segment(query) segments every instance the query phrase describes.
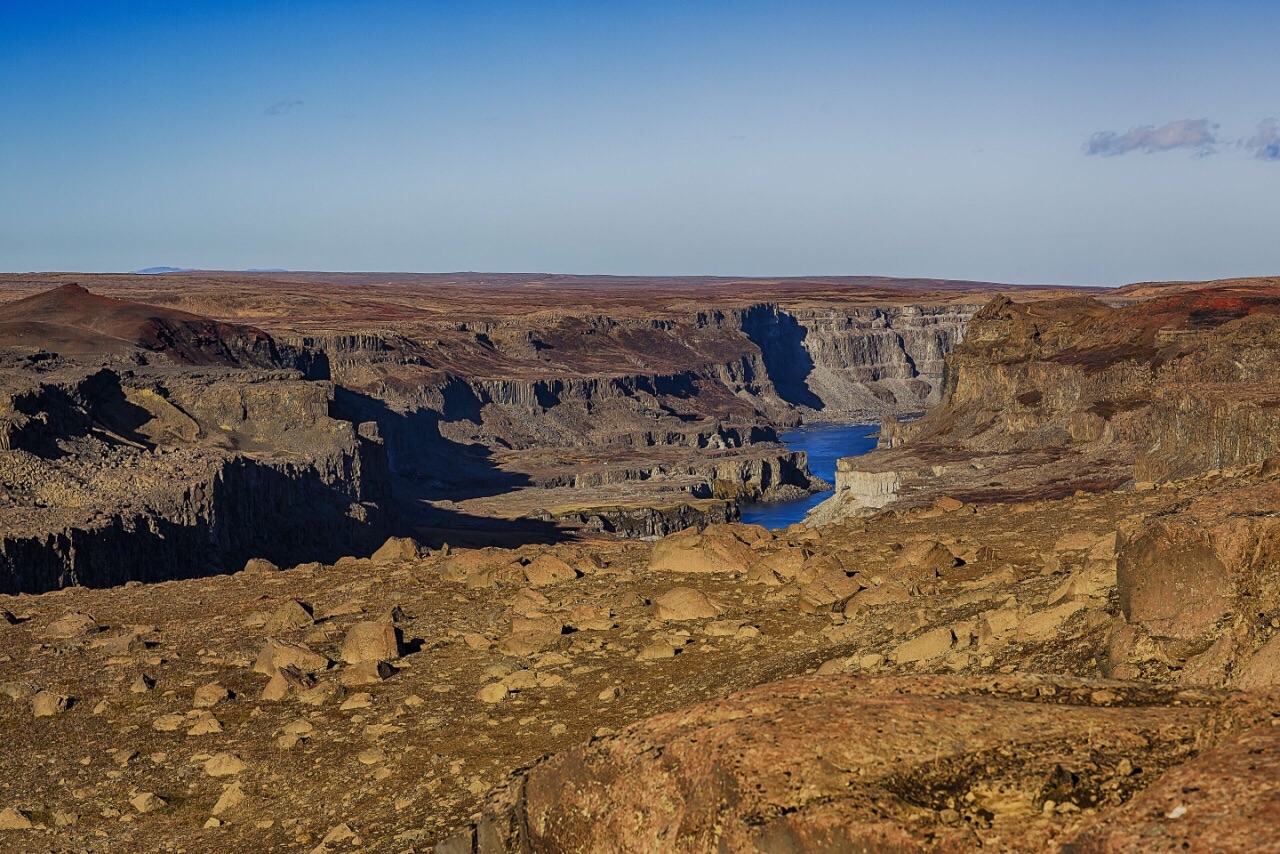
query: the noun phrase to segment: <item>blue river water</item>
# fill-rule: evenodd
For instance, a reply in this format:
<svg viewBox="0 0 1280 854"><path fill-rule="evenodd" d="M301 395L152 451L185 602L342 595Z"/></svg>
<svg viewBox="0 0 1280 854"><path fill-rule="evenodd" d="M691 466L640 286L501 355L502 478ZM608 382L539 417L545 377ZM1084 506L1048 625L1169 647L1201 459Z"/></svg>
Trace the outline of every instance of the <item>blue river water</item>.
<svg viewBox="0 0 1280 854"><path fill-rule="evenodd" d="M875 448L879 425L818 424L783 433L779 438L792 450L808 452L809 470L824 480L834 483L837 460L841 457L862 455ZM832 492L828 491L793 500L742 505L742 522L759 524L771 529L781 528L802 520L810 509L830 496Z"/></svg>

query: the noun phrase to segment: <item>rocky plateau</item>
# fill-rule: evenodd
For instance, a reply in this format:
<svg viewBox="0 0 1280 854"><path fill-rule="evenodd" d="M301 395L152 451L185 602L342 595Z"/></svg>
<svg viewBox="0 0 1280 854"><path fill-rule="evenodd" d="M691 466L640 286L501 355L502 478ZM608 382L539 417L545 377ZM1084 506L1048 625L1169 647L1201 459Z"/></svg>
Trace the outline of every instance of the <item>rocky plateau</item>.
<svg viewBox="0 0 1280 854"><path fill-rule="evenodd" d="M1150 284L1099 292L884 280L755 281L199 274L141 277L5 277L0 313L0 729L0 849L18 851L407 852L1280 851L1280 284L1277 280ZM815 489L806 461L777 441L779 429L821 419L883 419L878 451L841 461L834 493L803 522L776 531L733 521L741 503Z"/></svg>

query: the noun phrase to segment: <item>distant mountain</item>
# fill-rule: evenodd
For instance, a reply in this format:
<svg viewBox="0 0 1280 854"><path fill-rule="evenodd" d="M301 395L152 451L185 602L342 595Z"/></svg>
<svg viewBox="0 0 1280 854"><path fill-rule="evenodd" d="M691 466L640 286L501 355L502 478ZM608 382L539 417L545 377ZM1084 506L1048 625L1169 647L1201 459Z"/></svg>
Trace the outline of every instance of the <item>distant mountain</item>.
<svg viewBox="0 0 1280 854"><path fill-rule="evenodd" d="M180 268L168 266L157 266L131 271L134 274L160 274L184 272L192 271L195 268Z"/></svg>
<svg viewBox="0 0 1280 854"><path fill-rule="evenodd" d="M252 273L283 273L290 272L286 269L282 268L249 268L241 271L241 272Z"/></svg>

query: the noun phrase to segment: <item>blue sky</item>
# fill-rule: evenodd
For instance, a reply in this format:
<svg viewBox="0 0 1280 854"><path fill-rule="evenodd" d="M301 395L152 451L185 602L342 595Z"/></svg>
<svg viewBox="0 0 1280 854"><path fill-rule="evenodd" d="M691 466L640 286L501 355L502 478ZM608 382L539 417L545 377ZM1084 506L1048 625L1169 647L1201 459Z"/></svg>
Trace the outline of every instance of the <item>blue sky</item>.
<svg viewBox="0 0 1280 854"><path fill-rule="evenodd" d="M1273 119L1280 115L1274 40L1280 29L1280 3L1141 2L646 3L468 2L0 2L0 270L126 270L158 264L215 268L765 275L868 274L1096 284L1280 273L1280 154Z"/></svg>

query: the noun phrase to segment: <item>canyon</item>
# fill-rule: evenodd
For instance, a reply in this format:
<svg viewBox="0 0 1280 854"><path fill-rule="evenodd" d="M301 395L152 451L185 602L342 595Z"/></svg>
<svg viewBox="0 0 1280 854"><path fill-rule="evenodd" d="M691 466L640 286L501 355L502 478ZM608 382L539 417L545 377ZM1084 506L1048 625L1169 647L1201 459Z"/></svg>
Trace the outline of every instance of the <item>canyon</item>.
<svg viewBox="0 0 1280 854"><path fill-rule="evenodd" d="M0 723L11 748L0 759L0 838L8 850L431 851L446 854L559 851L1275 851L1280 802L1280 609L1275 508L1280 501L1280 279L1144 284L1106 291L895 280L608 280L586 277L187 273L155 276L5 276L0 421L4 595L0 595ZM742 503L814 489L806 460L777 442L780 430L819 421L881 421L878 449L839 461L834 493L802 522L776 530L734 522Z"/></svg>
<svg viewBox="0 0 1280 854"><path fill-rule="evenodd" d="M72 584L99 585L228 571L257 555L285 565L369 550L391 533L412 534L431 546L549 540L589 531L652 538L692 525L733 521L742 503L793 497L828 486L810 474L804 456L780 445L776 431L809 420L873 421L886 413L917 413L938 400L944 359L980 302L980 285L907 281L757 282L678 280L668 284L578 280L413 278L384 284L374 277L179 276L83 277L94 289L49 274L0 280L6 314L0 333L8 391L0 408L5 490L0 508L0 590L36 592ZM692 288L718 289L717 309L693 309ZM195 312L218 305L217 322Z"/></svg>

